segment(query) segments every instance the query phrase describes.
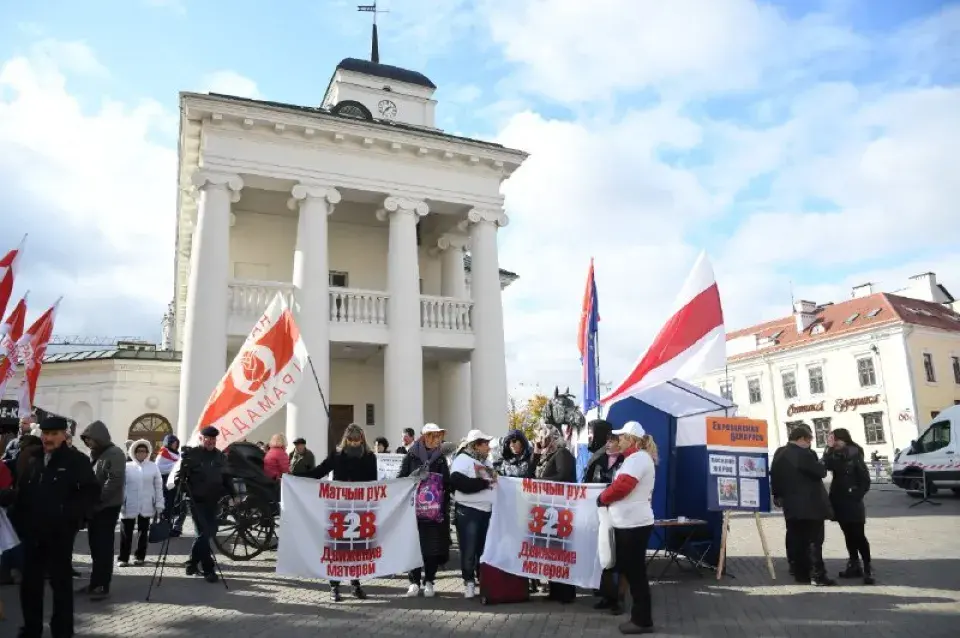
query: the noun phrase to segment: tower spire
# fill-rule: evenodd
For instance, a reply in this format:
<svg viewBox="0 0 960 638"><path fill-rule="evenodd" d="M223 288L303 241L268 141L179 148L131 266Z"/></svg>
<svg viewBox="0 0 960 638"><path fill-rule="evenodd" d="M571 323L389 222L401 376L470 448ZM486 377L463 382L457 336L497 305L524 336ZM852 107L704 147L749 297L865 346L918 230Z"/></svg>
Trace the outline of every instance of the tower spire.
<svg viewBox="0 0 960 638"><path fill-rule="evenodd" d="M379 64L379 46L378 37L377 14L389 12L385 10L379 10L377 6L376 0L374 0L373 4L369 5L358 5L358 12L369 12L373 14L371 49L370 60L375 64Z"/></svg>

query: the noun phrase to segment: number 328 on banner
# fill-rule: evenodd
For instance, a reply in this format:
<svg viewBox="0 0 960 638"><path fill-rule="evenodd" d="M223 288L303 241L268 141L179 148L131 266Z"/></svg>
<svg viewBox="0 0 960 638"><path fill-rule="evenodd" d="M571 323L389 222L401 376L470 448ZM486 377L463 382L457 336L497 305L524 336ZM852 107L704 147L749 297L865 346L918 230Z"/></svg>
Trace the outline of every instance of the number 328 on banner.
<svg viewBox="0 0 960 638"><path fill-rule="evenodd" d="M330 525L328 532L330 538L336 540L359 541L366 541L376 536L377 529L375 512L331 512L329 516Z"/></svg>
<svg viewBox="0 0 960 638"><path fill-rule="evenodd" d="M538 505L531 508L530 513L529 531L536 535L554 537L560 539L567 539L573 533L573 511L569 509Z"/></svg>

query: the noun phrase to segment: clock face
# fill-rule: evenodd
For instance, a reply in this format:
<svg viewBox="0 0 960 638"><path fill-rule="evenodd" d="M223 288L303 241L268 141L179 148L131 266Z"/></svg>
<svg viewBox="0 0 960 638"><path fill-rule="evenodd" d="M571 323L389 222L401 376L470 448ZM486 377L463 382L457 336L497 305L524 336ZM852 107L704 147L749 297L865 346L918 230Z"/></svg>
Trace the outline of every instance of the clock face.
<svg viewBox="0 0 960 638"><path fill-rule="evenodd" d="M384 99L378 103L378 109L380 114L383 118L393 120L397 114L397 106L393 101Z"/></svg>

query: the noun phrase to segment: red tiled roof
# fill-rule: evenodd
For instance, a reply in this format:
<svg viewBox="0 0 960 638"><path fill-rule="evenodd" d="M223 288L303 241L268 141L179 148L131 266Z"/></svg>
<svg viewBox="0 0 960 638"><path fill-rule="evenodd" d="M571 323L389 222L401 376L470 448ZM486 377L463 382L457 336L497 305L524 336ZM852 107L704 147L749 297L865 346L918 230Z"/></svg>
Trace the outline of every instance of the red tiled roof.
<svg viewBox="0 0 960 638"><path fill-rule="evenodd" d="M755 335L757 339L772 338L776 343L730 357L733 361L805 345L821 340L830 339L842 334L852 334L880 326L904 323L960 333L960 315L942 304L918 300L887 293L876 293L842 302L818 307L815 312L815 319L806 330L798 334L795 316L792 315L727 333L727 341L741 337ZM822 332L813 330L819 325L823 328Z"/></svg>

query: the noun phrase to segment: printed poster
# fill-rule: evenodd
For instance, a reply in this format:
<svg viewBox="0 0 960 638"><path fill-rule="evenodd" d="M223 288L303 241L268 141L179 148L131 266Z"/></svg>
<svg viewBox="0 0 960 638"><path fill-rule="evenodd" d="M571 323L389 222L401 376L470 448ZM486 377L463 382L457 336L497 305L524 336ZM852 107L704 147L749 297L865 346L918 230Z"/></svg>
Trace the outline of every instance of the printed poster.
<svg viewBox="0 0 960 638"><path fill-rule="evenodd" d="M723 455L709 454L710 470L710 474L721 476L737 476L737 471L738 461L736 456L728 455Z"/></svg>
<svg viewBox="0 0 960 638"><path fill-rule="evenodd" d="M767 477L767 467L766 458L754 456L738 456L739 476L753 478Z"/></svg>
<svg viewBox="0 0 960 638"><path fill-rule="evenodd" d="M770 511L768 460L768 429L766 421L735 417L707 417L706 424L708 510L723 510Z"/></svg>
<svg viewBox="0 0 960 638"><path fill-rule="evenodd" d="M281 575L323 580L369 580L403 573L423 565L419 544L409 541L417 538L418 532L413 500L417 481L409 478L378 482L351 483L323 481L286 474L282 481L281 527L284 540L279 544L276 572Z"/></svg>
<svg viewBox="0 0 960 638"><path fill-rule="evenodd" d="M599 523L596 500L606 486L569 484L527 479L499 477L496 487L496 500L481 561L515 575L535 579L545 579L591 589L599 588L602 571L598 556Z"/></svg>
<svg viewBox="0 0 960 638"><path fill-rule="evenodd" d="M723 507L737 507L740 505L738 485L736 478L725 477L717 478L717 487L718 503Z"/></svg>
<svg viewBox="0 0 960 638"><path fill-rule="evenodd" d="M750 479L742 478L739 486L740 500L739 507L744 508L755 509L759 508L759 488L760 482L756 479Z"/></svg>
<svg viewBox="0 0 960 638"><path fill-rule="evenodd" d="M378 476L378 480L382 481L397 478L400 471L402 462L405 455L392 453L376 453Z"/></svg>

